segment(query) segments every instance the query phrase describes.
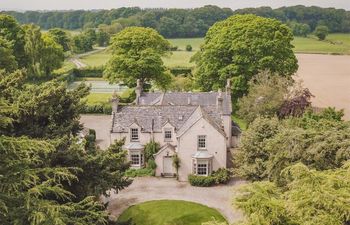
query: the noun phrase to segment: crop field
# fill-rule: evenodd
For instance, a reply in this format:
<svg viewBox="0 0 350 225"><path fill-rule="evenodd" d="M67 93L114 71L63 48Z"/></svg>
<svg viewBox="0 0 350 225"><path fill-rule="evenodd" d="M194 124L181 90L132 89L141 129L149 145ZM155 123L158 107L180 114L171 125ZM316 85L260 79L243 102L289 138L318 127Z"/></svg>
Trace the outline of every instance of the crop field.
<svg viewBox="0 0 350 225"><path fill-rule="evenodd" d="M330 34L325 41L319 41L314 37L310 37L306 38L302 37L296 37L292 44L295 46L294 50L296 53L331 54L350 54L350 34ZM191 67L195 65L190 62L191 57L198 51L200 46L204 40L203 38L185 38L183 39L169 39L170 43L175 46L178 46L178 51L173 51L171 55L163 58L165 65L169 67ZM110 51L107 50L100 52L83 57L81 59L82 62L89 66L97 66L104 65L109 59L111 55ZM184 50L189 43L194 49L190 52Z"/></svg>

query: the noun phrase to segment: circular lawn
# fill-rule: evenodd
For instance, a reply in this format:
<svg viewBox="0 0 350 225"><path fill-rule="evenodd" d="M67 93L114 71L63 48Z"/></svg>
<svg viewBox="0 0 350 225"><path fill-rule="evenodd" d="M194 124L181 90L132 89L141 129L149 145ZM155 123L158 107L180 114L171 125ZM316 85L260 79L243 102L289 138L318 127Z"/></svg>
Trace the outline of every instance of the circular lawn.
<svg viewBox="0 0 350 225"><path fill-rule="evenodd" d="M156 201L151 201L132 206L130 207L121 214L118 219L118 222L132 221L134 225L162 225L166 224L173 225L200 225L205 222L210 221L214 219L219 222L226 222L225 218L216 210L203 205L191 202L175 200L158 200Z"/></svg>

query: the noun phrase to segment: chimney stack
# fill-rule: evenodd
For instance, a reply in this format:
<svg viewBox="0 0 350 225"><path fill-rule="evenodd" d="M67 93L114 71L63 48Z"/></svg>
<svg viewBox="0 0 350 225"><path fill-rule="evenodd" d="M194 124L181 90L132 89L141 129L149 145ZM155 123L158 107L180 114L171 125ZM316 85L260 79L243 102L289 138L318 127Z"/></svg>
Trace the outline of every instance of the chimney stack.
<svg viewBox="0 0 350 225"><path fill-rule="evenodd" d="M112 112L116 112L118 111L119 99L118 95L117 94L115 90L114 93L113 93L111 102L112 104Z"/></svg>
<svg viewBox="0 0 350 225"><path fill-rule="evenodd" d="M135 89L136 97L136 105L139 105L139 100L141 96L142 92L142 85L140 79L137 79L137 85Z"/></svg>
<svg viewBox="0 0 350 225"><path fill-rule="evenodd" d="M188 97L187 101L188 99L187 104L190 105L191 105L191 96L188 96Z"/></svg>
<svg viewBox="0 0 350 225"><path fill-rule="evenodd" d="M231 80L229 79L227 79L226 90L226 94L227 96L231 95Z"/></svg>
<svg viewBox="0 0 350 225"><path fill-rule="evenodd" d="M217 109L220 114L224 113L223 112L223 100L222 93L221 89L218 90L217 103Z"/></svg>

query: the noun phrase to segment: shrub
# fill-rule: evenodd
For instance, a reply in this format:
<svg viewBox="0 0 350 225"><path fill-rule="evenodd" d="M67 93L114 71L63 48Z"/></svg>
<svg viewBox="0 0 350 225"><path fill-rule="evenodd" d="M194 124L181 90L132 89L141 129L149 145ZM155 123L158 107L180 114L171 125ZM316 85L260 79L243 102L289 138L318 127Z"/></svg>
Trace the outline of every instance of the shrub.
<svg viewBox="0 0 350 225"><path fill-rule="evenodd" d="M214 185L215 183L215 178L211 176L202 176L192 175L192 174L188 176L189 183L193 186L204 187L209 187Z"/></svg>
<svg viewBox="0 0 350 225"><path fill-rule="evenodd" d="M129 169L125 172L125 176L128 177L137 177L154 176L155 174L155 173L154 169L148 168L142 168L140 169Z"/></svg>
<svg viewBox="0 0 350 225"><path fill-rule="evenodd" d="M80 113L85 114L111 114L112 112L112 108L110 104L106 104L99 103L95 104L88 104L83 107Z"/></svg>
<svg viewBox="0 0 350 225"><path fill-rule="evenodd" d="M154 159L153 155L157 153L158 152L160 148L160 144L159 143L154 141L151 141L145 145L144 149L144 153L145 161L149 162L147 161L150 159Z"/></svg>
<svg viewBox="0 0 350 225"><path fill-rule="evenodd" d="M157 163L156 165L155 160L151 159L150 158L147 162L147 168L155 170L157 167Z"/></svg>
<svg viewBox="0 0 350 225"><path fill-rule="evenodd" d="M178 46L170 46L169 50L172 51L177 51L178 50Z"/></svg>
<svg viewBox="0 0 350 225"><path fill-rule="evenodd" d="M121 93L120 98L120 102L123 103L130 103L134 101L136 97L136 94L134 89L129 89L125 90L125 91Z"/></svg>
<svg viewBox="0 0 350 225"><path fill-rule="evenodd" d="M218 184L225 184L229 181L231 177L231 173L228 169L224 168L219 168L217 171L213 172L211 176L215 179L215 183Z"/></svg>
<svg viewBox="0 0 350 225"><path fill-rule="evenodd" d="M186 47L186 51L190 51L188 52L192 51L192 47L189 43Z"/></svg>

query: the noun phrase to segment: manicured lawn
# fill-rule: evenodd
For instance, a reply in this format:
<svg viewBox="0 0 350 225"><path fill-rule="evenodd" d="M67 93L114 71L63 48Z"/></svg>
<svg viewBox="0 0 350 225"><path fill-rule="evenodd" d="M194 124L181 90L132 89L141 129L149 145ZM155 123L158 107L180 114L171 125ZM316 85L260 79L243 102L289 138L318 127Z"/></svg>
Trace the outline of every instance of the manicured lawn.
<svg viewBox="0 0 350 225"><path fill-rule="evenodd" d="M110 93L91 93L86 97L87 100L87 104L105 103L108 103L111 98L112 98L112 94Z"/></svg>
<svg viewBox="0 0 350 225"><path fill-rule="evenodd" d="M151 201L143 203L138 205L132 206L122 213L122 215L118 218L118 222L123 222L132 219L135 225L200 225L204 222L210 221L214 218L218 221L222 222L225 221L224 217L216 210L199 204L190 202L173 200L162 200L158 201Z"/></svg>
<svg viewBox="0 0 350 225"><path fill-rule="evenodd" d="M106 50L82 57L80 59L83 63L89 66L93 66L92 67L104 65L107 63L111 56L111 52L107 50Z"/></svg>

